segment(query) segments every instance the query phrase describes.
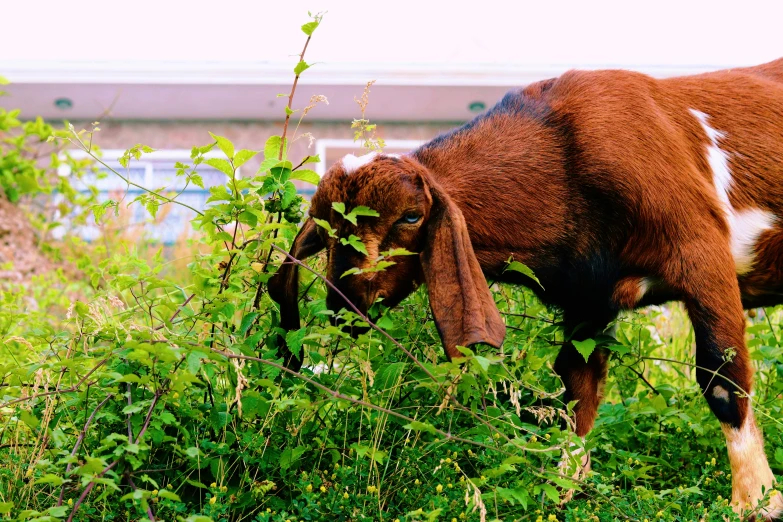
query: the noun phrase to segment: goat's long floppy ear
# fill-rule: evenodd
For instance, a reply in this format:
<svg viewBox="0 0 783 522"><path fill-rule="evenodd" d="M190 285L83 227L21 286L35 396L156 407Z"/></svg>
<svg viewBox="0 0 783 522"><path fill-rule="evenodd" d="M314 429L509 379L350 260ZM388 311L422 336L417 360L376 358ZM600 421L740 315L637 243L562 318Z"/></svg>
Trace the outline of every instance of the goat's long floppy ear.
<svg viewBox="0 0 783 522"><path fill-rule="evenodd" d="M287 259L268 282L268 290L271 298L280 305L280 313L281 327L286 331L296 330L300 328L300 317L298 305L298 266ZM322 250L325 246L317 231L317 226L312 218L308 218L296 236L289 254L299 260L312 256ZM286 366L298 371L302 363L302 358L295 358L285 345L285 340L281 339L278 344L282 347Z"/></svg>
<svg viewBox="0 0 783 522"><path fill-rule="evenodd" d="M420 255L433 315L447 355L451 358L463 356L455 346L467 346L478 343L485 343L499 348L505 336L505 325L495 304L471 244L464 218L459 208L442 189L430 182L429 187L433 201L424 249Z"/></svg>

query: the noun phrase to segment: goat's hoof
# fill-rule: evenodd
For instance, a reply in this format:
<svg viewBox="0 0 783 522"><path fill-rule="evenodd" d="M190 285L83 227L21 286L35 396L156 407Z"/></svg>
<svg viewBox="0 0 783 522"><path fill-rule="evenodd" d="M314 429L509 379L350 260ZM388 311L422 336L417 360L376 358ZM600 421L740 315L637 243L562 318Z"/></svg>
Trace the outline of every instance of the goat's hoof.
<svg viewBox="0 0 783 522"><path fill-rule="evenodd" d="M783 495L779 492L774 492L770 498L766 506L762 507L760 505L755 509L751 509L747 505L740 505L733 503L734 510L742 520L747 522L761 520L765 522L783 522Z"/></svg>
<svg viewBox="0 0 783 522"><path fill-rule="evenodd" d="M591 466L590 453L583 450L579 450L571 453L564 452L558 467L563 475L577 481L581 481L590 473ZM572 500L576 492L574 489L562 489L561 494L560 508L563 507Z"/></svg>

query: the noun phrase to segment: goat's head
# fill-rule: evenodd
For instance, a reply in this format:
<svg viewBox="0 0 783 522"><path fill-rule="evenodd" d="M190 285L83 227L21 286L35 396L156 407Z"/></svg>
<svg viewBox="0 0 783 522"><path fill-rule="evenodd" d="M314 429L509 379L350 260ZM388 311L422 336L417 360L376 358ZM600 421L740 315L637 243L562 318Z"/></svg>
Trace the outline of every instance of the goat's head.
<svg viewBox="0 0 783 522"><path fill-rule="evenodd" d="M471 245L466 224L461 212L448 195L432 178L427 169L412 157L371 153L359 158L348 156L333 166L323 178L313 198L309 217L294 242L290 255L300 259L312 255L325 248L327 253L327 278L338 291L329 288L326 305L332 310L351 309L345 298L364 314L378 298L387 307L394 307L423 282L427 284L433 315L448 356L461 356L456 346L466 346L480 342L500 346L505 334L505 329ZM296 266L284 265L270 282L270 293L281 305L281 323L285 329L299 328ZM377 212L378 216L354 215L350 221L344 217L358 207L367 207ZM363 243L366 254L346 240L355 235ZM378 271L380 257L395 264ZM398 255L391 257L395 249L404 249L418 255ZM333 203L344 204L344 213L335 209ZM327 222L333 233L315 221Z"/></svg>

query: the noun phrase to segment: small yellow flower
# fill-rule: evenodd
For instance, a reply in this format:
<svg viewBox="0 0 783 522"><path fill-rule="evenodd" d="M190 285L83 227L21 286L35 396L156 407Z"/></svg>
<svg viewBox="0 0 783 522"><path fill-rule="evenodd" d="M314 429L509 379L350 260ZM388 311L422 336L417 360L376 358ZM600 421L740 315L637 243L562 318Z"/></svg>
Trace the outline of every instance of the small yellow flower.
<svg viewBox="0 0 783 522"><path fill-rule="evenodd" d="M319 488L321 492L322 493L326 493L327 489L323 486L319 486L321 487Z"/></svg>
<svg viewBox="0 0 783 522"><path fill-rule="evenodd" d="M557 522L557 518L554 514L550 514L547 519L548 522Z"/></svg>
<svg viewBox="0 0 783 522"><path fill-rule="evenodd" d="M348 498L349 500L349 495L346 491L343 495L343 498L347 500Z"/></svg>
<svg viewBox="0 0 783 522"><path fill-rule="evenodd" d="M178 392L174 392L172 395L173 398L175 399L179 398L179 394Z"/></svg>
<svg viewBox="0 0 783 522"><path fill-rule="evenodd" d="M710 462L711 462L711 465L714 466L716 465L716 459L717 458L713 457Z"/></svg>
<svg viewBox="0 0 783 522"><path fill-rule="evenodd" d="M418 486L421 485L421 481L418 479L417 478L414 482L414 484Z"/></svg>
<svg viewBox="0 0 783 522"><path fill-rule="evenodd" d="M334 469L336 470L340 468L340 467L339 463L335 463L334 465Z"/></svg>
<svg viewBox="0 0 783 522"><path fill-rule="evenodd" d="M533 435L530 440L531 443L536 443L538 439L537 440L537 436Z"/></svg>
<svg viewBox="0 0 783 522"><path fill-rule="evenodd" d="M217 500L217 498L213 496L213 497L210 498L209 503L211 504L215 504Z"/></svg>
<svg viewBox="0 0 783 522"><path fill-rule="evenodd" d="M495 439L499 439L500 438L500 434L496 432L493 435L493 436Z"/></svg>
<svg viewBox="0 0 783 522"><path fill-rule="evenodd" d="M214 482L210 484L210 488L217 488L217 484L218 483Z"/></svg>
<svg viewBox="0 0 783 522"><path fill-rule="evenodd" d="M156 488L155 490L152 491L152 495L157 496L159 492Z"/></svg>
<svg viewBox="0 0 783 522"><path fill-rule="evenodd" d="M308 484L305 489L306 489L307 492L312 492L313 488L312 484Z"/></svg>
<svg viewBox="0 0 783 522"><path fill-rule="evenodd" d="M169 489L173 489L173 485L170 483L168 484L167 484L166 488Z"/></svg>
<svg viewBox="0 0 783 522"><path fill-rule="evenodd" d="M656 517L659 518L663 518L664 514L663 511L659 511L656 513Z"/></svg>
<svg viewBox="0 0 783 522"><path fill-rule="evenodd" d="M536 521L534 522L543 522L543 517L539 515L536 519Z"/></svg>
<svg viewBox="0 0 783 522"><path fill-rule="evenodd" d="M73 504L73 499L71 499L69 498L67 503L68 503L69 506L72 506Z"/></svg>
<svg viewBox="0 0 783 522"><path fill-rule="evenodd" d="M227 486L224 485L220 487L220 491L224 493L227 492Z"/></svg>
<svg viewBox="0 0 783 522"><path fill-rule="evenodd" d="M372 485L371 485L367 487L367 492L370 494L374 494L377 490L376 486Z"/></svg>
<svg viewBox="0 0 783 522"><path fill-rule="evenodd" d="M544 436L546 440L550 440L551 436L549 433L545 434Z"/></svg>
<svg viewBox="0 0 783 522"><path fill-rule="evenodd" d="M448 458L448 456L445 460L446 463L449 464L452 462L451 458Z"/></svg>
<svg viewBox="0 0 783 522"><path fill-rule="evenodd" d="M448 483L447 486L449 489L453 488L453 484L452 483Z"/></svg>
<svg viewBox="0 0 783 522"><path fill-rule="evenodd" d="M439 484L436 487L436 489L437 493L441 493L443 490L443 486Z"/></svg>
<svg viewBox="0 0 783 522"><path fill-rule="evenodd" d="M633 463L633 460L630 456L627 460L627 464L630 465L634 464Z"/></svg>

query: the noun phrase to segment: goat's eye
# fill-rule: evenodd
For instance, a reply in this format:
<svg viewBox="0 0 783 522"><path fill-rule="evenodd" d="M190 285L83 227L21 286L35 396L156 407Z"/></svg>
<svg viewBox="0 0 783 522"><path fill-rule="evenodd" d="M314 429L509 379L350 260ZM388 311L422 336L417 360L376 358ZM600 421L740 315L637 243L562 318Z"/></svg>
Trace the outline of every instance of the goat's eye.
<svg viewBox="0 0 783 522"><path fill-rule="evenodd" d="M407 213L397 222L404 224L414 224L420 221L423 215L416 213Z"/></svg>

